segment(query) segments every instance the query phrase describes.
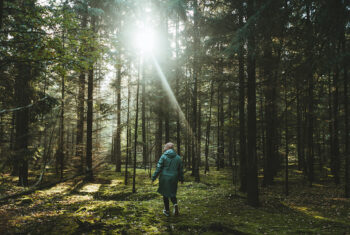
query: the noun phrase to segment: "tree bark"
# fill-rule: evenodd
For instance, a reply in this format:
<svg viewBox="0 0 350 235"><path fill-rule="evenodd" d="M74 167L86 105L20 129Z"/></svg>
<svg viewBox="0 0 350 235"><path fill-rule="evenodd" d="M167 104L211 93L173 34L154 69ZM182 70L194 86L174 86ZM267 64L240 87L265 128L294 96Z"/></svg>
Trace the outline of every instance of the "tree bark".
<svg viewBox="0 0 350 235"><path fill-rule="evenodd" d="M240 152L239 163L240 171L239 169L240 183L240 192L247 192L247 162L246 147L245 116L245 92L244 69L244 41L242 38L239 42L239 51L238 55L239 69L239 75L238 73L239 79L239 146ZM243 24L243 7L240 3L239 12L239 24L242 28Z"/></svg>
<svg viewBox="0 0 350 235"><path fill-rule="evenodd" d="M234 143L234 137L233 124L232 124L234 119L233 104L233 99L232 94L230 94L228 104L228 117L230 124L226 131L226 135L228 138L228 145L229 143L228 150L228 156L229 166L232 170L232 177L234 183L234 174L233 161Z"/></svg>
<svg viewBox="0 0 350 235"><path fill-rule="evenodd" d="M289 136L288 129L288 111L287 92L287 86L286 75L284 75L284 87L285 111L285 195L288 196L289 194L289 190L288 167L288 163L289 165L288 159L289 149L288 134Z"/></svg>
<svg viewBox="0 0 350 235"><path fill-rule="evenodd" d="M266 152L264 162L264 171L263 186L273 185L274 175L276 170L275 168L277 157L276 148L277 144L276 142L277 138L276 121L276 85L275 76L273 75L273 71L272 64L273 66L272 53L272 47L269 35L265 40L264 61L263 75L266 80L265 92L266 106L265 104L266 126Z"/></svg>
<svg viewBox="0 0 350 235"><path fill-rule="evenodd" d="M76 140L76 155L78 159L79 162L78 167L78 171L81 173L85 172L84 171L85 160L84 157L84 146L83 142L84 134L84 125L85 117L84 119L85 103L85 88L86 76L86 72L84 68L81 68L81 73L80 71L78 86L79 86L78 97L77 118ZM82 30L86 30L87 24L87 9L85 9L86 11L84 12L82 20L81 25ZM83 40L82 41L82 45L80 49L83 57L85 53L84 48L86 42L87 41Z"/></svg>
<svg viewBox="0 0 350 235"><path fill-rule="evenodd" d="M140 71L140 67L139 69L137 81L136 101L136 108L135 112L136 112L135 122L134 131L135 131L134 136L134 155L133 164L134 162L133 171L133 187L132 192L135 193L136 193L136 173L137 155L137 147L138 129L138 118L139 100L139 95ZM141 66L141 62L139 62L139 67Z"/></svg>
<svg viewBox="0 0 350 235"><path fill-rule="evenodd" d="M219 102L218 109L218 155L217 170L224 167L225 163L224 154L224 126L224 118L225 120L224 113L224 91L223 72L223 62L221 58L219 61L219 72L218 76L220 80L219 82L218 99L218 104Z"/></svg>
<svg viewBox="0 0 350 235"><path fill-rule="evenodd" d="M198 171L195 173L199 175L199 169L201 165L201 137L202 133L201 126L202 118L201 120L202 107L200 94L201 94L199 90L198 95L198 105L197 122L197 134L198 132L197 139L198 146L197 151L197 162L196 167L197 167L196 171ZM197 177L199 178L199 176ZM199 183L199 179L198 180Z"/></svg>
<svg viewBox="0 0 350 235"><path fill-rule="evenodd" d="M163 68L167 73L169 71L167 66L169 66L167 62L170 58L170 51L168 39L168 17L164 10L163 15L163 19L162 23L164 23L163 32L162 31L164 39L163 37L164 42L163 47L164 52L162 60ZM162 100L163 104L162 109L163 109L164 127L164 131L165 143L171 142L170 141L170 101L171 103L169 96L165 95L163 99ZM164 89L161 89L165 92L169 92ZM166 77L167 81L169 84L169 80Z"/></svg>
<svg viewBox="0 0 350 235"><path fill-rule="evenodd" d="M199 32L199 22L198 4L197 0L193 0L194 18L193 16L194 24L194 32L193 36L194 44L194 51L193 74L193 96L192 105L193 111L192 122L193 138L192 136L194 146L193 157L193 166L192 173L195 178L195 181L198 182L200 181L199 170L199 164L200 158L199 147L198 136L199 134L197 128L198 128L197 124L198 120L197 106L198 98L198 86L199 66L198 62L199 56L199 45L200 41Z"/></svg>
<svg viewBox="0 0 350 235"><path fill-rule="evenodd" d="M146 170L146 166L148 159L147 139L146 127L146 84L145 69L143 65L142 68L142 138L143 156L143 165L145 168Z"/></svg>
<svg viewBox="0 0 350 235"><path fill-rule="evenodd" d="M335 66L335 71L333 75L333 87L334 91L333 98L333 118L332 122L333 126L333 155L331 156L332 162L332 172L334 176L335 183L338 185L340 181L339 170L340 172L340 166L339 145L339 137L338 132L339 134L338 126L338 122L339 102L339 81L338 83L339 75L339 71L337 63Z"/></svg>
<svg viewBox="0 0 350 235"><path fill-rule="evenodd" d="M247 145L248 149L247 156L247 194L248 204L252 206L257 207L259 204L258 179L257 170L256 139L256 81L255 66L256 62L255 57L256 49L254 33L255 29L254 22L252 20L249 26L247 39L248 45L247 65L248 77L248 91L247 89L248 107L247 109L248 113L248 140ZM248 0L247 7L247 16L249 21L253 15L255 11L255 0Z"/></svg>
<svg viewBox="0 0 350 235"><path fill-rule="evenodd" d="M28 186L28 162L29 154L28 150L29 132L29 108L22 108L16 112L15 117L15 142L14 146L15 152L15 162L19 178L19 185L24 186ZM30 104L30 87L29 83L31 79L31 69L29 64L22 62L17 63L18 74L15 80L14 91L15 89L15 102L18 107L24 107Z"/></svg>
<svg viewBox="0 0 350 235"><path fill-rule="evenodd" d="M64 114L65 104L65 72L63 72L59 75L61 75L61 101L60 120L59 137L59 141L58 148L56 154L56 169L57 167L57 160L59 163L60 172L59 170L61 181L63 178L64 163L65 153L66 155L64 139L65 130L64 132L65 126ZM63 31L62 36L62 46L64 52L65 46L65 36ZM64 64L63 67L64 69Z"/></svg>
<svg viewBox="0 0 350 235"><path fill-rule="evenodd" d="M300 88L299 81L297 81L296 90L296 98L297 108L296 106L297 112L297 145L298 165L298 170L304 169L305 164L304 151L304 142L302 138L303 136L302 131L303 133L302 122L302 110L300 98L301 89Z"/></svg>
<svg viewBox="0 0 350 235"><path fill-rule="evenodd" d="M344 134L345 148L344 152L345 156L345 187L345 197L348 198L350 197L350 180L349 176L350 166L350 158L349 153L350 155L349 134L349 106L348 87L347 61L348 61L345 57L343 60L343 70L344 70L343 74L344 96L344 119L345 127ZM346 52L346 45L345 36L344 34L342 41L342 48L344 55Z"/></svg>
<svg viewBox="0 0 350 235"><path fill-rule="evenodd" d="M314 92L313 94L314 87L313 68L310 66L307 76L308 76L308 101L307 124L307 157L308 179L311 186L314 180L314 147L313 149L314 141L313 137L314 131L314 96L313 98ZM314 31L312 29L310 17L310 9L308 5L307 5L306 9L307 21L307 26L310 32ZM312 52L312 45L310 40L307 50L307 59L310 65L311 66L311 65L313 61L312 54L308 54Z"/></svg>
<svg viewBox="0 0 350 235"><path fill-rule="evenodd" d="M3 139L4 135L3 120L3 116L4 115L0 114L0 161L3 161L3 144L4 140Z"/></svg>
<svg viewBox="0 0 350 235"><path fill-rule="evenodd" d="M3 26L3 12L4 4L4 0L0 0L0 30L2 30Z"/></svg>
<svg viewBox="0 0 350 235"><path fill-rule="evenodd" d="M117 66L116 64L117 72L116 90L117 96L117 126L115 142L115 147L114 151L115 151L116 168L116 172L121 172L121 134L122 130L121 121L121 79L122 81L121 74L121 57L120 50L118 51Z"/></svg>
<svg viewBox="0 0 350 235"><path fill-rule="evenodd" d="M90 181L93 180L92 159L92 144L93 112L93 97L94 75L94 64L93 62L89 65L88 78L88 97L87 106L88 104L87 111L87 129L86 156L86 180ZM91 16L91 28L93 33L97 33L95 31L95 27L96 21L95 16ZM94 50L92 47L92 51Z"/></svg>
<svg viewBox="0 0 350 235"><path fill-rule="evenodd" d="M331 169L333 172L333 163L334 147L334 143L333 139L334 135L333 117L333 113L332 94L332 85L331 74L329 71L328 78L328 112L329 126L328 124L329 132L329 153L331 164Z"/></svg>
<svg viewBox="0 0 350 235"><path fill-rule="evenodd" d="M65 77L66 76L62 75L61 80L61 105L60 120L59 139L59 146L57 152L60 168L60 179L63 179L64 159L65 157L65 152L64 133L64 129L65 127L64 122L65 124L64 117L64 111L65 87Z"/></svg>
<svg viewBox="0 0 350 235"><path fill-rule="evenodd" d="M265 100L264 102L262 97L263 95L263 91L261 91L260 94L260 114L260 127L261 143L262 159L266 159L266 131L265 133L266 127L266 119L264 114L265 104L264 106Z"/></svg>
<svg viewBox="0 0 350 235"><path fill-rule="evenodd" d="M186 124L186 136L185 149L184 164L189 170L191 165L191 163L190 165L191 153L191 138L190 125L188 124ZM190 78L188 76L186 80L185 101L185 108L186 120L191 120L190 117L190 110L189 103L190 98L189 91L189 82ZM187 72L186 73L187 75Z"/></svg>
<svg viewBox="0 0 350 235"><path fill-rule="evenodd" d="M179 30L179 15L177 15L176 24L175 38L175 42L176 48L175 47L176 53L176 67L175 71L176 75L176 95L179 102L180 92L180 78L179 51L179 44L178 40ZM176 113L176 134L177 150L177 154L180 155L181 155L181 131L180 118L180 114L181 110L177 108Z"/></svg>
<svg viewBox="0 0 350 235"><path fill-rule="evenodd" d="M126 152L125 169L125 175L124 184L127 185L128 183L128 167L129 159L131 154L130 153L130 138L131 134L130 127L130 83L128 80L128 91L127 108L127 121L126 125L127 131L127 139Z"/></svg>
<svg viewBox="0 0 350 235"><path fill-rule="evenodd" d="M17 114L17 112L13 112L11 116L11 122L10 139L10 145L9 147L10 151L15 151L15 147L16 137L15 138L16 121L15 121ZM12 167L11 176L16 176L20 175L18 173L19 168L16 161L17 161L17 155L15 152L14 158L11 163L12 163ZM15 93L16 95L16 90Z"/></svg>
<svg viewBox="0 0 350 235"><path fill-rule="evenodd" d="M314 180L314 166L313 168L314 162L314 150L313 146L314 120L313 116L314 116L313 110L314 110L313 106L314 106L313 92L314 86L313 77L311 74L309 78L308 93L308 114L307 118L308 122L308 131L307 152L307 158L308 174L308 178L311 186Z"/></svg>
<svg viewBox="0 0 350 235"><path fill-rule="evenodd" d="M205 173L209 172L209 150L210 138L211 120L212 106L214 90L214 83L215 82L211 81L210 95L209 112L207 123L206 135L205 150L205 169L204 173L207 174Z"/></svg>
<svg viewBox="0 0 350 235"><path fill-rule="evenodd" d="M156 89L156 93L158 97L156 101L157 103L157 107L155 107L157 113L156 118L156 124L157 128L155 135L155 155L154 159L155 163L158 162L158 161L162 154L163 136L163 126L164 112L163 105L164 107L163 97L164 94L161 83L161 80L158 80L155 85Z"/></svg>
<svg viewBox="0 0 350 235"><path fill-rule="evenodd" d="M156 144L155 151L155 161L158 161L162 154L162 131L163 123L162 116L163 112L162 111L162 107L160 106L158 107L157 122L157 128L155 144Z"/></svg>

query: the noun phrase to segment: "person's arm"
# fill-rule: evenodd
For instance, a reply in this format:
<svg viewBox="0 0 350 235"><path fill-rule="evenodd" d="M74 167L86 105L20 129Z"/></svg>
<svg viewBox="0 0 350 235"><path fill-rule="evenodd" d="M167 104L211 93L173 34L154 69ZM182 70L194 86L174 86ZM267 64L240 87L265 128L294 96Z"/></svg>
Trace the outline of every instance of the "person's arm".
<svg viewBox="0 0 350 235"><path fill-rule="evenodd" d="M179 170L178 168L179 172L179 180L182 184L184 182L184 178L183 167L182 160L180 157L180 159Z"/></svg>
<svg viewBox="0 0 350 235"><path fill-rule="evenodd" d="M164 165L164 160L163 155L162 155L159 160L157 164L156 170L155 171L151 178L153 182L154 181L155 181L157 177L158 177L162 170Z"/></svg>

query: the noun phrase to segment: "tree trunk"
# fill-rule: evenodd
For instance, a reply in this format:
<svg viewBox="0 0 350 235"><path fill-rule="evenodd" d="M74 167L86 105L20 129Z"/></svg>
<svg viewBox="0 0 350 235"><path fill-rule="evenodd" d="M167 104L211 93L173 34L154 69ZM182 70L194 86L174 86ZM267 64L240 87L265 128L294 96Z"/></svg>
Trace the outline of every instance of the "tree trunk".
<svg viewBox="0 0 350 235"><path fill-rule="evenodd" d="M29 130L29 108L22 108L17 110L15 114L15 142L14 146L15 152L15 162L19 178L19 185L24 186L28 186L28 162L29 154L28 150ZM30 65L23 62L19 62L17 66L18 70L18 74L15 80L14 88L15 92L15 102L18 107L24 107L30 104L30 96L29 94L30 90L31 70Z"/></svg>
<svg viewBox="0 0 350 235"><path fill-rule="evenodd" d="M239 79L239 146L240 152L239 163L240 171L239 169L240 183L240 192L247 192L247 166L246 143L245 120L245 93L244 70L244 41L242 38L239 42L239 51L238 56L239 68L239 75L238 73ZM242 3L239 8L239 24L242 28L243 24L243 8Z"/></svg>
<svg viewBox="0 0 350 235"><path fill-rule="evenodd" d="M344 95L344 119L345 127L344 134L345 148L344 152L345 158L345 197L348 198L350 197L350 180L349 176L350 166L350 155L349 157L350 152L349 145L349 106L348 87L348 83L347 78L348 80L347 67L347 61L348 61L345 57L343 60L343 71L344 69L343 75ZM342 46L343 54L346 54L346 45L345 36L344 34L342 41Z"/></svg>
<svg viewBox="0 0 350 235"><path fill-rule="evenodd" d="M288 132L288 111L287 92L287 86L286 75L284 75L284 86L285 92L284 96L285 102L285 195L287 196L289 195L288 174L288 157L289 151Z"/></svg>
<svg viewBox="0 0 350 235"><path fill-rule="evenodd" d="M84 124L85 118L84 120L85 94L85 93L86 72L84 68L81 68L81 73L80 71L78 86L79 86L78 97L77 118L76 140L76 153L77 159L79 162L78 167L78 171L81 173L85 172L84 171L85 160L84 157L84 146L83 142L84 134ZM87 24L87 12L84 12L81 24L81 28L86 30ZM84 53L85 40L82 40L82 44L81 53L83 57Z"/></svg>
<svg viewBox="0 0 350 235"><path fill-rule="evenodd" d="M3 146L4 138L3 140L4 136L3 120L3 116L1 113L0 115L0 161L3 161Z"/></svg>
<svg viewBox="0 0 350 235"><path fill-rule="evenodd" d="M224 76L223 69L223 62L224 61L220 60L220 64L219 69L220 67L220 72L219 76L221 77L221 81L219 82L220 86L219 99L219 114L220 112L219 119L219 144L218 142L219 148L219 155L220 155L218 163L219 163L219 168L224 168L225 164L224 153L225 155L224 140L224 119L225 121L224 112L224 89L223 74Z"/></svg>
<svg viewBox="0 0 350 235"><path fill-rule="evenodd" d="M296 96L297 108L296 106L297 112L297 145L298 165L298 170L299 170L303 169L305 165L304 150L304 142L302 138L303 136L302 131L303 133L302 122L302 109L301 105L300 96L301 90L299 85L299 81L297 81L296 90Z"/></svg>
<svg viewBox="0 0 350 235"><path fill-rule="evenodd" d="M4 29L3 28L3 12L4 4L4 0L0 0L0 30Z"/></svg>
<svg viewBox="0 0 350 235"><path fill-rule="evenodd" d="M178 100L179 100L180 94L180 78L179 51L179 44L178 40L179 30L179 15L177 15L176 24L175 39L176 49L175 47L176 53L176 67L175 71L176 75L176 95ZM180 118L180 114L181 110L177 108L176 113L176 134L177 150L177 154L180 155L181 155L181 131Z"/></svg>
<svg viewBox="0 0 350 235"><path fill-rule="evenodd" d="M168 14L167 16L164 10L163 15L163 19L162 23L164 23L163 32L163 40L164 38L163 50L164 52L162 60L163 68L167 73L169 71L167 66L169 66L167 62L170 58L170 51L168 39ZM164 129L165 143L171 142L170 141L170 101L171 103L169 96L165 95L163 99L162 98L163 104L163 109L164 125ZM162 89L165 92L169 92L164 89Z"/></svg>
<svg viewBox="0 0 350 235"><path fill-rule="evenodd" d="M92 161L92 135L93 129L92 131L93 125L93 97L94 75L94 64L93 62L89 65L88 78L88 86L87 117L87 129L86 156L86 180L90 181L93 180ZM95 25L96 21L95 16L92 16L91 21L91 28L93 33L97 33L95 31ZM92 47L92 51L94 50Z"/></svg>
<svg viewBox="0 0 350 235"><path fill-rule="evenodd" d="M17 112L13 112L11 116L11 122L10 139L10 145L9 147L10 151L15 151L15 147L16 137L15 138L16 121L15 121L17 114ZM15 153L14 159L13 159L11 163L12 163L11 168L12 166L11 176L17 176L19 175L18 172L19 169L17 161L17 154ZM16 95L16 91L15 90L15 95ZM14 96L16 97L18 96ZM15 88L16 90L16 87Z"/></svg>
<svg viewBox="0 0 350 235"><path fill-rule="evenodd" d="M248 56L247 64L248 78L248 88L247 92L248 102L248 109L247 107L248 115L248 140L247 147L248 151L247 162L247 196L249 205L257 207L259 204L258 179L257 170L256 139L256 87L255 60L255 56L256 50L254 33L255 27L252 22L249 26L250 30L249 31L247 40L248 42ZM247 6L247 12L248 22L254 14L255 12L255 0L249 0Z"/></svg>
<svg viewBox="0 0 350 235"><path fill-rule="evenodd" d="M338 102L339 94L338 87L339 87L338 83L339 73L338 65L334 65L336 66L335 71L333 75L333 87L334 91L333 100L333 121L332 119L333 127L333 155L331 156L332 162L332 172L334 176L335 183L338 185L340 180L339 173L340 169L339 148L339 139L338 135L339 131L338 128L338 114L339 106Z"/></svg>
<svg viewBox="0 0 350 235"><path fill-rule="evenodd" d="M119 49L118 55L116 69L117 67L117 79L116 83L117 103L117 126L115 142L115 146L114 153L115 151L116 168L116 172L121 172L121 134L122 130L121 121L121 75L121 56L120 51Z"/></svg>
<svg viewBox="0 0 350 235"><path fill-rule="evenodd" d="M307 75L308 75L308 102L307 123L307 157L308 179L311 186L314 180L314 150L313 146L314 142L313 138L314 128L314 100L313 95L314 85L314 81L312 68L309 68L310 70ZM308 4L306 8L307 21L310 32L312 33L311 23L310 16L310 10ZM307 54L309 63L307 64L312 64L313 58L312 59L312 54ZM312 45L310 44L309 43L307 53L311 52Z"/></svg>
<svg viewBox="0 0 350 235"><path fill-rule="evenodd" d="M134 131L135 131L134 136L134 155L133 164L134 162L133 171L133 187L132 192L135 193L136 193L136 173L137 155L137 147L138 129L138 118L139 100L139 95L140 71L141 62L140 61L137 81L136 101L136 108L135 112L136 112L135 122Z"/></svg>
<svg viewBox="0 0 350 235"><path fill-rule="evenodd" d="M166 107L164 111L165 111L164 114L164 125L165 129L164 127L165 135L165 141L166 143L170 142L170 127L169 122L170 122L169 118L170 119L168 107L168 104L166 104L165 107ZM167 103L170 103L169 98L167 97L164 98L167 100Z"/></svg>
<svg viewBox="0 0 350 235"><path fill-rule="evenodd" d="M60 120L59 139L59 144L57 152L60 168L60 178L62 181L63 177L63 173L64 163L65 153L64 134L64 122L65 124L64 117L64 109L65 89L65 77L66 76L62 75L61 80L61 107Z"/></svg>
<svg viewBox="0 0 350 235"><path fill-rule="evenodd" d="M276 169L274 168L277 157L276 148L277 143L276 142L277 138L276 121L276 85L275 76L273 75L273 71L272 64L273 66L272 55L272 43L269 37L265 38L264 61L263 75L266 80L265 93L265 98L266 106L265 104L266 126L266 152L264 162L264 171L263 186L272 185Z"/></svg>
<svg viewBox="0 0 350 235"><path fill-rule="evenodd" d="M221 163L221 125L220 127L221 121L221 104L222 82L220 81L218 81L217 94L217 137L217 147L216 166L216 170L219 171L221 166L220 161Z"/></svg>
<svg viewBox="0 0 350 235"><path fill-rule="evenodd" d="M233 158L233 154L234 148L233 150L234 142L233 127L234 127L232 123L233 123L234 118L233 111L233 105L232 98L233 100L232 94L230 94L228 104L228 117L230 124L228 128L227 129L226 134L228 138L228 144L229 142L228 151L228 156L229 166L232 170L232 179L234 179ZM234 180L233 181L234 183Z"/></svg>
<svg viewBox="0 0 350 235"><path fill-rule="evenodd" d="M198 105L197 122L197 134L198 132L197 138L197 142L198 146L197 151L197 161L196 168L197 166L196 173L197 174L199 174L199 169L201 165L201 137L202 133L201 126L201 117L202 107L200 94L201 94L199 90L198 95ZM198 177L199 179L199 176ZM198 181L199 183L199 180Z"/></svg>
<svg viewBox="0 0 350 235"><path fill-rule="evenodd" d="M155 149L155 161L158 161L162 154L162 132L163 126L162 113L162 107L160 106L158 107L157 124L157 128L155 144L156 144Z"/></svg>
<svg viewBox="0 0 350 235"><path fill-rule="evenodd" d="M112 138L111 153L111 160L110 158L111 162L111 163L115 163L115 157L114 159L115 153L115 137L113 131L112 132Z"/></svg>
<svg viewBox="0 0 350 235"><path fill-rule="evenodd" d="M126 152L125 169L125 175L124 184L127 185L128 183L128 166L130 155L130 135L131 137L130 128L130 83L128 80L128 92L127 109L127 121L126 125L127 131L127 139Z"/></svg>
<svg viewBox="0 0 350 235"><path fill-rule="evenodd" d="M307 118L308 122L307 128L308 126L308 131L307 152L307 159L308 173L308 177L310 184L311 186L314 180L314 167L313 169L314 161L314 152L313 143L314 123L313 114L314 116L313 109L314 103L313 94L314 84L312 75L311 74L309 78L308 93L308 114Z"/></svg>
<svg viewBox="0 0 350 235"><path fill-rule="evenodd" d="M193 121L192 129L194 133L192 138L194 146L193 144L194 149L193 154L193 166L192 173L195 178L195 181L198 182L200 181L199 170L199 164L200 158L199 147L198 136L199 134L197 129L199 125L197 125L198 119L197 107L198 97L198 78L200 70L198 61L199 57L199 45L200 41L199 30L199 21L198 4L197 0L193 0L194 18L194 33L193 37L194 43L194 51L193 74L193 98L192 102L193 106L193 110L192 123Z"/></svg>
<svg viewBox="0 0 350 235"><path fill-rule="evenodd" d="M157 106L155 108L157 113L156 118L156 124L157 126L155 135L155 156L154 161L157 162L160 158L162 154L163 136L163 116L164 111L163 107L164 105L163 98L163 94L164 92L162 88L161 81L160 79L155 85L156 89L156 93L158 97L156 101L157 102Z"/></svg>
<svg viewBox="0 0 350 235"><path fill-rule="evenodd" d="M64 160L66 152L64 140L65 128L64 112L65 106L65 72L62 72L61 77L61 105L60 120L59 139L59 144L57 152L60 168L60 179L63 180ZM65 36L63 31L62 36L62 45L63 51L65 48ZM64 69L64 64L63 67Z"/></svg>
<svg viewBox="0 0 350 235"><path fill-rule="evenodd" d="M165 135L165 141L166 143L170 142L170 127L169 122L170 122L169 118L170 120L168 105L170 102L168 97L165 97L165 99L167 102L167 103L163 108L165 107L164 114L164 125L165 129L164 127Z"/></svg>
<svg viewBox="0 0 350 235"><path fill-rule="evenodd" d="M190 131L190 125L188 124L186 124L186 136L185 149L184 164L188 169L190 168L191 150L190 140L191 136ZM189 102L190 98L189 93L189 79L191 79L187 77L186 81L185 100L185 108L186 120L191 120L190 117L190 113ZM184 73L187 74L187 73L188 72Z"/></svg>
<svg viewBox="0 0 350 235"><path fill-rule="evenodd" d="M211 81L210 96L209 110L209 114L207 122L206 136L205 149L205 169L204 173L207 174L205 173L209 172L209 152L210 136L211 118L212 106L214 90L214 83L215 82Z"/></svg>
<svg viewBox="0 0 350 235"><path fill-rule="evenodd" d="M328 108L329 130L329 153L331 164L331 169L333 172L333 163L334 147L334 143L333 139L334 135L333 120L333 113L332 94L332 84L331 75L329 71L328 78Z"/></svg>
<svg viewBox="0 0 350 235"><path fill-rule="evenodd" d="M264 102L262 97L263 95L263 91L261 91L260 93L260 97L261 96L259 100L260 100L260 127L261 131L260 132L261 138L261 143L262 159L266 159L266 131L265 133L266 127L266 119L264 114L265 104L264 106L265 100Z"/></svg>
<svg viewBox="0 0 350 235"><path fill-rule="evenodd" d="M146 166L148 159L148 152L147 148L146 127L146 84L145 69L143 65L142 67L142 138L143 156L143 165L145 168L146 170Z"/></svg>
<svg viewBox="0 0 350 235"><path fill-rule="evenodd" d="M75 126L74 123L71 123L71 144L70 149L71 155L72 155L76 154L74 153L74 149L76 146L75 140L76 138L74 130L75 130Z"/></svg>

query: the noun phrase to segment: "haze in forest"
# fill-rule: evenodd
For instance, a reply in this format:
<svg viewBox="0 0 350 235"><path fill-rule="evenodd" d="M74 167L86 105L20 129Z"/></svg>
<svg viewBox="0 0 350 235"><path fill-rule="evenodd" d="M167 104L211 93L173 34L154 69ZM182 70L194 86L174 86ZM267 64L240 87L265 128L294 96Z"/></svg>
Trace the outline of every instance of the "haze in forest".
<svg viewBox="0 0 350 235"><path fill-rule="evenodd" d="M229 234L310 233L341 234L349 231L350 160L349 133L349 2L342 0L325 1L299 0L219 0L0 0L0 218L0 233L34 233L53 234L52 221L58 222L58 232L71 234L109 232L117 234L183 234L220 233ZM180 216L163 217L161 196L157 192L158 181L152 184L151 177L163 152L164 143L174 142L174 150L181 158L185 174L185 184L179 186L179 200Z"/></svg>

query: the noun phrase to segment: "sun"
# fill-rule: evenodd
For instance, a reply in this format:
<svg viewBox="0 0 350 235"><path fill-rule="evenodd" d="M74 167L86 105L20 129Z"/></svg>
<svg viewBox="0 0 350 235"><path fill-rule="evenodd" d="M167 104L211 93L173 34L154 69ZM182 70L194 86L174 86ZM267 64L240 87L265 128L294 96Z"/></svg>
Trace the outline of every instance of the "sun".
<svg viewBox="0 0 350 235"><path fill-rule="evenodd" d="M148 54L148 55L152 54L155 48L155 41L156 39L154 30L150 27L146 26L148 25L141 24L134 33L133 36L133 42L135 49L139 52L143 54Z"/></svg>

